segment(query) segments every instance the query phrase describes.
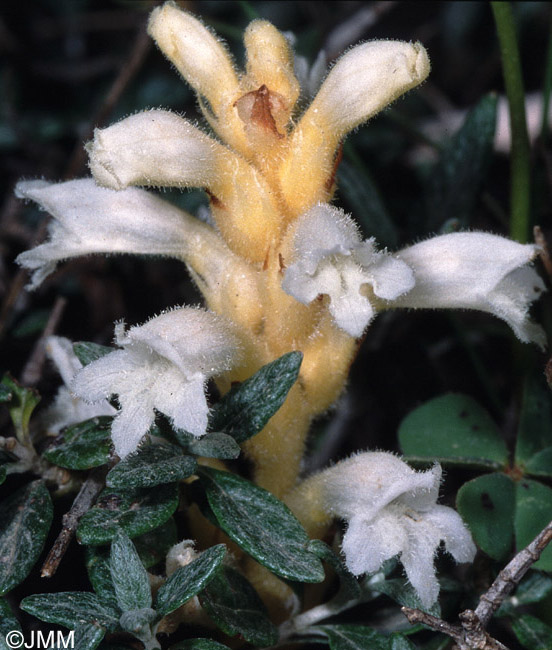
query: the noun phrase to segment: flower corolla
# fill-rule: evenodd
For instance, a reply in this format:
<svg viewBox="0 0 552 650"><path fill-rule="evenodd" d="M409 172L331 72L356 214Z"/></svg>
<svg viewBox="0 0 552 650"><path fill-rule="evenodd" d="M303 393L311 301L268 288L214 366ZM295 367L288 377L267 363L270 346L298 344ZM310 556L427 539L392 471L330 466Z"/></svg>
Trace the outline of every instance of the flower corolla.
<svg viewBox="0 0 552 650"><path fill-rule="evenodd" d="M471 562L477 552L471 536L458 513L451 508L437 504L442 468L437 464L427 471L415 471L399 458L388 452L365 452L341 462L317 475L321 486L323 507L332 515L343 519L348 523L342 545L347 567L355 575L375 573L386 560L398 555L408 578L424 606L428 608L436 602L439 592L439 584L435 574L434 557L441 542L458 563Z"/></svg>
<svg viewBox="0 0 552 650"><path fill-rule="evenodd" d="M368 294L369 289L372 294L386 300L392 300L412 289L414 285L414 274L408 265L386 253L377 251L374 239L362 241L357 226L351 217L327 204L319 204L298 219L292 233L293 238L291 263L285 271L282 288L300 302L308 304L321 294L327 294L330 299L329 309L337 325L351 336L359 337L377 312Z"/></svg>
<svg viewBox="0 0 552 650"><path fill-rule="evenodd" d="M82 368L82 364L74 353L71 341L65 337L49 336L46 342L46 352L48 356L54 363L63 381L64 385L60 387L53 403L45 412L43 419L48 431L52 433L58 433L63 428L102 415L110 416L116 414L116 409L105 400L92 404L86 402L71 393L70 388L73 378Z"/></svg>
<svg viewBox="0 0 552 650"><path fill-rule="evenodd" d="M204 310L193 308L179 308L162 314L139 326L132 327L125 331L125 323L118 323L115 328L115 343L122 348L109 353L84 367L73 380L72 389L75 394L89 402L97 402L116 394L121 408L112 425L112 437L116 453L122 458L136 449L140 441L154 422L156 410L166 415L175 427L197 436L204 435L207 426L208 408L205 393L206 379L229 369L239 358L239 341L231 326L222 318Z"/></svg>
<svg viewBox="0 0 552 650"><path fill-rule="evenodd" d="M529 305L546 290L543 280L529 264L538 255L538 247L531 244L521 244L500 236L478 232L452 233L435 237L406 248L394 254L377 252L372 238L362 242L356 226L350 217L338 209L322 203L299 218L292 233L290 260L281 287L301 303L310 304L318 295L327 295L330 299L329 309L337 325L352 336L359 337L378 311L397 307L474 309L491 313L503 319L523 342L532 342L544 347L545 335L541 327L529 320Z"/></svg>

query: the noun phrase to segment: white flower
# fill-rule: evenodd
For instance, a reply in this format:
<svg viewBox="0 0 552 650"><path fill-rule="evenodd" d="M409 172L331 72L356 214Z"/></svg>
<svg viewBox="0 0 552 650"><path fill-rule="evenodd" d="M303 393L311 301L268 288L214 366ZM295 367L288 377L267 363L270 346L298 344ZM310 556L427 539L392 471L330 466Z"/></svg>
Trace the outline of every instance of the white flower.
<svg viewBox="0 0 552 650"><path fill-rule="evenodd" d="M388 452L366 452L343 461L319 474L323 493L322 500L328 512L347 521L348 525L342 544L348 569L355 575L375 573L386 560L398 555L409 580L426 609L438 599L439 585L435 574L434 557L441 542L457 562L471 562L475 556L476 548L459 515L451 508L436 504L441 478L441 468L437 463L429 470L422 472L415 471L399 458Z"/></svg>
<svg viewBox="0 0 552 650"><path fill-rule="evenodd" d="M300 217L293 233L291 263L286 270L282 285L282 289L306 305L323 293L330 297L329 309L338 326L351 336L359 337L377 312L374 301L370 299L369 291L385 300L392 300L410 290L414 285L413 273L408 265L386 253L377 251L373 240L362 241L353 219L340 210L326 204L319 204Z"/></svg>
<svg viewBox="0 0 552 650"><path fill-rule="evenodd" d="M53 404L47 410L44 414L44 423L50 433L58 433L62 428L102 415L114 415L116 410L106 399L94 404L90 404L71 394L69 387L75 375L83 366L74 353L71 341L67 338L56 336L49 336L46 342L46 351L48 356L54 363L64 383L59 389Z"/></svg>
<svg viewBox="0 0 552 650"><path fill-rule="evenodd" d="M238 359L239 341L226 320L204 310L193 308L179 308L162 314L141 325L125 330L124 322L115 326L115 341L121 348L89 364L78 373L72 385L73 393L90 402L100 401L117 393L121 409L112 424L112 436L116 452L122 458L134 451L155 420L155 409L167 415L175 427L197 436L204 435L207 425L208 407L204 391L206 380L230 368Z"/></svg>
<svg viewBox="0 0 552 650"><path fill-rule="evenodd" d="M544 348L546 335L540 326L530 321L528 313L530 305L546 290L544 283L535 270L528 265L538 253L538 247L531 244L521 244L500 236L477 232L454 233L435 237L406 248L392 255L376 251L373 239L361 242L356 225L351 218L332 206L321 204L299 217L291 245L291 264L285 260L288 265L282 284L282 289L306 305L320 295L328 295L330 299L329 309L338 326L352 336L359 336L378 311L391 308L449 308L474 309L491 313L505 321L522 342L533 342Z"/></svg>
<svg viewBox="0 0 552 650"><path fill-rule="evenodd" d="M521 244L503 237L481 232L463 232L438 236L411 246L397 253L396 257L409 265L414 270L415 286L410 292L393 300L392 307L429 308L456 308L475 309L491 313L505 321L521 341L535 343L543 348L546 342L545 332L540 326L530 321L528 311L530 306L546 289L543 281L534 269L527 265L538 255L538 247L531 244Z"/></svg>

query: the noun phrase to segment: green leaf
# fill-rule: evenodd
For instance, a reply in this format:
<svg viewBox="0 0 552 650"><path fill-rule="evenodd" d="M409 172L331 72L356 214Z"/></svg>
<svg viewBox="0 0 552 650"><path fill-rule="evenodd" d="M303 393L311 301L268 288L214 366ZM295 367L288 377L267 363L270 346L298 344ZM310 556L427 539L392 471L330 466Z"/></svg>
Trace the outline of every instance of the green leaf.
<svg viewBox="0 0 552 650"><path fill-rule="evenodd" d="M519 607L541 601L549 596L552 592L552 577L537 571L531 570L518 586L513 595L506 598L496 613L496 616L501 616L510 615Z"/></svg>
<svg viewBox="0 0 552 650"><path fill-rule="evenodd" d="M113 632L118 626L119 612L109 603L104 601L95 594L86 592L62 592L54 593L37 594L24 598L20 605L21 609L44 621L65 626L71 629L89 623L100 625Z"/></svg>
<svg viewBox="0 0 552 650"><path fill-rule="evenodd" d="M200 557L185 566L181 567L174 572L160 588L157 594L155 608L158 613L163 616L175 610L201 591L215 576L221 567L226 553L226 546L221 544L210 548L203 552Z"/></svg>
<svg viewBox="0 0 552 650"><path fill-rule="evenodd" d="M417 594L412 586L402 578L384 580L368 585L371 590L384 594L400 605L423 610L435 616L440 616L440 604L437 602L429 609L423 606Z"/></svg>
<svg viewBox="0 0 552 650"><path fill-rule="evenodd" d="M532 456L525 466L526 473L536 476L552 477L552 446L550 446Z"/></svg>
<svg viewBox="0 0 552 650"><path fill-rule="evenodd" d="M326 625L313 628L321 632L327 636L331 650L389 650L389 645L388 638L369 627L360 625Z"/></svg>
<svg viewBox="0 0 552 650"><path fill-rule="evenodd" d="M397 230L388 213L372 177L363 164L351 164L348 160L344 160L339 164L338 175L338 184L340 196L360 224L363 232L369 237L374 237L380 246L394 248L398 245L398 235ZM346 153L349 148L346 143L345 147Z"/></svg>
<svg viewBox="0 0 552 650"><path fill-rule="evenodd" d="M200 603L210 617L221 630L231 637L239 634L247 641L257 646L263 647L274 645L278 639L278 631L269 618L264 604L252 586L245 577L235 570L225 566L200 594Z"/></svg>
<svg viewBox="0 0 552 650"><path fill-rule="evenodd" d="M169 549L178 542L178 538L175 520L171 517L168 521L153 530L133 539L134 544L143 565L147 569L164 560Z"/></svg>
<svg viewBox="0 0 552 650"><path fill-rule="evenodd" d="M8 603L4 598L0 598L0 650L12 650L12 647L7 644L5 635L11 632L22 632L21 627L17 619L14 615Z"/></svg>
<svg viewBox="0 0 552 650"><path fill-rule="evenodd" d="M200 477L205 488L209 504L221 528L243 549L259 562L281 577L300 582L320 582L324 580L324 571L320 560L306 548L309 538L300 523L286 506L269 492L234 474L204 467L200 469Z"/></svg>
<svg viewBox="0 0 552 650"><path fill-rule="evenodd" d="M515 496L515 483L507 476L499 472L481 476L466 483L459 490L457 496L457 509L472 533L474 540L480 548L492 558L496 560L504 560L509 554L512 547L514 528Z"/></svg>
<svg viewBox="0 0 552 650"><path fill-rule="evenodd" d="M233 437L221 432L212 432L198 439L190 433L174 431L179 443L189 452L197 456L201 456L210 458L231 459L235 459L240 455L241 449Z"/></svg>
<svg viewBox="0 0 552 650"><path fill-rule="evenodd" d="M12 399L13 395L13 391L9 386L4 383L0 383L0 403L4 403L8 402Z"/></svg>
<svg viewBox="0 0 552 650"><path fill-rule="evenodd" d="M303 356L301 352L291 352L262 367L258 372L238 386L234 388L212 409L209 424L209 430L230 434L239 444L259 433L282 405L286 398L289 391L297 379Z"/></svg>
<svg viewBox="0 0 552 650"><path fill-rule="evenodd" d="M139 488L127 489L106 489L101 493L96 505L92 508L81 518L77 531L77 537L80 543L96 545L105 544L111 541L117 533L120 526L130 538L138 536L156 528L167 521L176 509L178 505L178 485L173 483L158 486L154 489Z"/></svg>
<svg viewBox="0 0 552 650"><path fill-rule="evenodd" d="M105 356L114 350L114 348L97 344L92 342L75 342L73 345L73 351L83 366L85 366L92 362Z"/></svg>
<svg viewBox="0 0 552 650"><path fill-rule="evenodd" d="M152 605L151 590L147 573L141 562L133 543L123 531L119 529L112 542L110 556L110 569L112 581L117 598L118 605L123 612L140 609L148 608Z"/></svg>
<svg viewBox="0 0 552 650"><path fill-rule="evenodd" d="M524 479L516 484L516 510L515 517L516 549L519 551L529 544L533 539L552 519L552 489L539 482ZM534 568L552 572L552 548L550 544L543 552L540 558L533 566Z"/></svg>
<svg viewBox="0 0 552 650"><path fill-rule="evenodd" d="M4 594L24 580L31 570L38 558L41 552L52 521L53 513L53 507L49 493L43 482L39 480L31 483L21 488L11 495L0 504L0 595Z"/></svg>
<svg viewBox="0 0 552 650"><path fill-rule="evenodd" d="M33 389L20 386L18 382L7 372L3 378L1 383L4 387L4 391L8 390L12 395L8 404L8 408L12 422L14 426L18 440L24 444L29 440L29 422L33 411L41 399L37 391Z"/></svg>
<svg viewBox="0 0 552 650"><path fill-rule="evenodd" d="M195 472L197 464L194 458L184 455L177 448L159 444L152 444L139 449L122 460L108 473L106 480L107 487L116 488L126 488L147 487L174 482L188 477Z"/></svg>
<svg viewBox="0 0 552 650"><path fill-rule="evenodd" d="M533 616L528 615L524 615L520 617L512 620L512 627L520 643L528 650L549 650L552 646L552 628Z"/></svg>
<svg viewBox="0 0 552 650"><path fill-rule="evenodd" d="M393 633L389 640L389 650L417 650L416 646L408 639L404 636L397 633Z"/></svg>
<svg viewBox="0 0 552 650"><path fill-rule="evenodd" d="M4 482L7 476L7 470L5 465L0 465L0 485Z"/></svg>
<svg viewBox="0 0 552 650"><path fill-rule="evenodd" d="M482 461L484 465L490 464L498 468L507 462L508 456L507 447L491 417L474 399L466 395L450 393L433 399L412 411L402 422L399 428L399 440L402 451L405 455L472 465Z"/></svg>
<svg viewBox="0 0 552 650"><path fill-rule="evenodd" d="M193 639L187 639L171 646L168 650L228 650L227 646L224 645L210 639L198 638Z"/></svg>
<svg viewBox="0 0 552 650"><path fill-rule="evenodd" d="M109 554L109 550L105 547L98 547L88 546L85 551L86 567L89 579L96 594L104 601L108 602L117 608L117 597L111 576Z"/></svg>
<svg viewBox="0 0 552 650"><path fill-rule="evenodd" d="M85 470L105 464L110 460L111 449L112 445L111 438L111 424L114 418L110 416L99 416L71 426L63 431L63 438L55 441L44 453L44 457L49 461L61 467L76 470Z"/></svg>
<svg viewBox="0 0 552 650"><path fill-rule="evenodd" d="M88 623L80 626L75 630L73 647L68 644L65 646L74 650L95 650L101 642L105 635L106 629L99 625L92 623ZM59 650L60 646L56 646Z"/></svg>
<svg viewBox="0 0 552 650"><path fill-rule="evenodd" d="M474 206L492 154L496 119L497 96L492 93L481 99L479 103L471 110L462 126L446 145L441 154L440 159L431 172L427 195L427 230L437 230L443 222L443 217L458 219L463 226L468 225Z"/></svg>
<svg viewBox="0 0 552 650"><path fill-rule="evenodd" d="M362 591L357 579L346 567L341 560L329 546L321 540L313 539L307 545L307 549L313 553L322 560L328 563L334 570L339 577L340 581L340 591L334 598L339 597L340 600L352 600L360 598Z"/></svg>
<svg viewBox="0 0 552 650"><path fill-rule="evenodd" d="M515 454L516 463L521 464L527 463L537 454L546 448L552 446L552 396L543 376L529 376L525 379L522 405L518 429Z"/></svg>
<svg viewBox="0 0 552 650"><path fill-rule="evenodd" d="M142 638L142 632L144 631L151 636L151 630L148 629L151 623L157 618L156 610L149 608L136 609L123 612L119 622L123 630L135 635L139 638Z"/></svg>

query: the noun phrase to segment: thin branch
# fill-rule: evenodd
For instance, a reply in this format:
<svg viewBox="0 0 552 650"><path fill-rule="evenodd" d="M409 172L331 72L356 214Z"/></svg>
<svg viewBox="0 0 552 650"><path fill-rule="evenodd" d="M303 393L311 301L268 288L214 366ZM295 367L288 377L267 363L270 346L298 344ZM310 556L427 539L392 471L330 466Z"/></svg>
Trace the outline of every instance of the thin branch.
<svg viewBox="0 0 552 650"><path fill-rule="evenodd" d="M411 624L421 623L452 638L457 644L459 650L509 650L503 644L490 636L485 630L493 614L500 606L506 597L511 593L534 563L539 559L543 551L552 540L552 520L531 543L514 557L499 574L488 590L482 595L476 610L465 610L459 615L460 625L451 624L417 609L403 607L402 611Z"/></svg>
<svg viewBox="0 0 552 650"><path fill-rule="evenodd" d="M96 500L98 496L105 484L105 477L107 473L107 466L102 466L97 468L92 471L87 479L83 484L70 509L62 518L62 528L47 557L42 567L41 573L41 577L52 577L56 571L74 535L80 519L90 508Z"/></svg>

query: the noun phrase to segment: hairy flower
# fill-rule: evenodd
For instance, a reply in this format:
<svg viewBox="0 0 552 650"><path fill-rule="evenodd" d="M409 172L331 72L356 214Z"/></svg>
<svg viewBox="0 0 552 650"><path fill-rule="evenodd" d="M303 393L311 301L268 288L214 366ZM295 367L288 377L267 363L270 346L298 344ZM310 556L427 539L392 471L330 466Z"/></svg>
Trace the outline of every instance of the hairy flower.
<svg viewBox="0 0 552 650"><path fill-rule="evenodd" d="M346 521L347 527L342 546L348 568L355 575L375 573L386 560L398 555L408 578L425 607L429 607L438 599L439 585L435 574L434 557L441 542L457 562L469 562L473 560L476 549L469 533L458 514L451 508L437 504L442 469L437 463L428 471L415 471L399 458L387 452L365 452L343 461L306 481L316 481L320 487L320 501L325 511Z"/></svg>
<svg viewBox="0 0 552 650"><path fill-rule="evenodd" d="M46 351L48 356L54 363L63 381L64 385L60 387L53 403L44 414L44 421L49 433L58 433L62 428L102 415L112 415L116 414L116 409L105 400L92 404L86 402L76 396L72 395L69 388L75 375L83 366L74 353L71 341L67 338L56 336L49 336L46 342Z"/></svg>
<svg viewBox="0 0 552 650"><path fill-rule="evenodd" d="M338 326L351 336L359 337L377 312L367 292L386 300L392 300L412 289L414 285L414 276L408 265L384 252L378 252L373 239L362 241L357 226L351 217L327 204L319 204L299 218L292 233L293 237L291 263L286 270L281 286L285 291L304 304L311 303L320 293L330 296L329 309Z"/></svg>
<svg viewBox="0 0 552 650"><path fill-rule="evenodd" d="M506 321L520 340L544 346L545 336L541 327L531 322L528 315L529 306L545 289L545 285L535 270L528 265L538 252L538 248L530 244L524 245L496 235L476 232L454 233L435 237L404 249L393 255L376 251L373 239L362 242L354 221L338 209L326 204L321 204L310 210L297 221L289 244L290 258L282 284L283 289L302 303L309 304L319 295L328 295L330 299L329 309L339 327L352 336L360 336L378 310L397 307L474 309L491 313Z"/></svg>
<svg viewBox="0 0 552 650"><path fill-rule="evenodd" d="M206 379L229 369L238 359L239 342L231 327L224 319L204 310L192 308L179 308L162 314L139 326L132 327L126 331L124 323L118 323L115 328L115 343L123 349L114 351L84 367L75 377L72 386L73 393L89 402L101 401L114 394L118 396L120 410L112 424L112 436L117 454L122 458L134 451L153 423L156 410L168 416L174 426L197 436L204 435L207 426L208 406L204 392Z"/></svg>

